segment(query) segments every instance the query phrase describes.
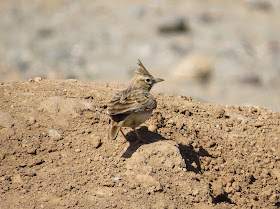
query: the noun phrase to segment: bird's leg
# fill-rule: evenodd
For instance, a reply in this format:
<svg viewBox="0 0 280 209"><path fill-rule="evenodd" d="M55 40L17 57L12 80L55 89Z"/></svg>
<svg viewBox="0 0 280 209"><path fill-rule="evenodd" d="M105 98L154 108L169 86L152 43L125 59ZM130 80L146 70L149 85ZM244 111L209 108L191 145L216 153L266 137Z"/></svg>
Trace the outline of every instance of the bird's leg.
<svg viewBox="0 0 280 209"><path fill-rule="evenodd" d="M139 134L136 129L137 128L133 128L133 129L137 136L138 140L137 139L136 143L142 142L141 136Z"/></svg>
<svg viewBox="0 0 280 209"><path fill-rule="evenodd" d="M126 141L122 142L124 143L128 141L128 140L122 130L121 128L120 130Z"/></svg>

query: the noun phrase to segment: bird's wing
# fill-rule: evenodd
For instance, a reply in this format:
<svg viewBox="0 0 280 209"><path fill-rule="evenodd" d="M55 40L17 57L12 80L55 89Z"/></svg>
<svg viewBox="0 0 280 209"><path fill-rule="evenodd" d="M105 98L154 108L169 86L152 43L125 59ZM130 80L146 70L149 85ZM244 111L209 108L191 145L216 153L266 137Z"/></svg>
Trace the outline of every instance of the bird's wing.
<svg viewBox="0 0 280 209"><path fill-rule="evenodd" d="M108 105L107 111L109 115L113 116L114 115L126 115L130 114L134 112L138 112L147 111L155 109L157 105L156 100L150 92L140 89L136 89L130 90L132 89L128 90L125 90L118 92L110 102Z"/></svg>

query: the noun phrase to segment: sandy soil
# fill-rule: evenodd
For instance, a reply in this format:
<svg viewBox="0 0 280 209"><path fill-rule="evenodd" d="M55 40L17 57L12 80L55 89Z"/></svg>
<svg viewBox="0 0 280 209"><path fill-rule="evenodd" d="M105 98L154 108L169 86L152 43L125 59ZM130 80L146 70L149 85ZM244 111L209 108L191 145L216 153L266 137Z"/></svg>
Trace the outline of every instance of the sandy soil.
<svg viewBox="0 0 280 209"><path fill-rule="evenodd" d="M57 81L42 80L38 79L23 82L1 83L0 89L0 208L206 208L280 208L280 114L260 107L223 106L200 103L187 96L176 97L154 92L158 102L158 107L151 118L138 130L145 143L135 144L135 134L129 129L124 130L131 141L124 143L124 139L120 134L115 141L108 140L109 120L106 114L106 105L117 89L123 89L124 86L105 83L92 83L73 80Z"/></svg>

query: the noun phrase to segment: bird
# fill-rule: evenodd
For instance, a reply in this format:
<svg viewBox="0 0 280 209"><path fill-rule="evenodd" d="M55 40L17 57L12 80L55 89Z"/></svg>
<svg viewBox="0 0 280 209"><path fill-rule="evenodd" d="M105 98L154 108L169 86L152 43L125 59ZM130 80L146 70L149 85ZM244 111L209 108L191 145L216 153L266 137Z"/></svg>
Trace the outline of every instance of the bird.
<svg viewBox="0 0 280 209"><path fill-rule="evenodd" d="M107 113L111 120L111 128L109 134L109 139L114 140L117 136L120 130L126 141L128 141L125 135L122 130L122 127L129 127L133 129L138 139L137 142L141 142L142 141L140 136L136 129L139 126L152 116L152 112L157 106L157 102L154 96L150 92L151 88L157 83L164 81L164 79L158 78L154 78L148 71L144 66L140 60L138 60L138 67L136 73L127 88L121 91L118 91L110 102L107 106Z"/></svg>

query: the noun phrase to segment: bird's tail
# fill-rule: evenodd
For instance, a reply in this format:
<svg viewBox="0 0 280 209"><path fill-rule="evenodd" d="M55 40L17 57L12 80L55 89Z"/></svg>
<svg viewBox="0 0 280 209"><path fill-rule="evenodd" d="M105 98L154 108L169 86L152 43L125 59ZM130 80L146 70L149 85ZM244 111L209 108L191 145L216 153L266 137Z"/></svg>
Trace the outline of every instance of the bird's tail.
<svg viewBox="0 0 280 209"><path fill-rule="evenodd" d="M119 131L120 131L120 129L122 126L124 122L125 121L116 122L112 120L111 123L112 121L111 125L112 124L110 132L109 137L111 140L115 140L117 136Z"/></svg>

